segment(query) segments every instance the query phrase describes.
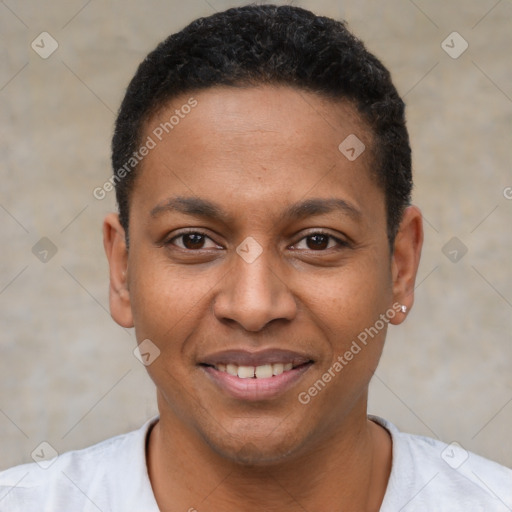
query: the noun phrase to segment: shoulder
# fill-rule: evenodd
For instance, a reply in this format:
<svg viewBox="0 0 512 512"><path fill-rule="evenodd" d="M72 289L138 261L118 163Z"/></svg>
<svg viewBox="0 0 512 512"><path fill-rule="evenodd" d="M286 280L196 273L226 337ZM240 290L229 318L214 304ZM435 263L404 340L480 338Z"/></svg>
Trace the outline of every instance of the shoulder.
<svg viewBox="0 0 512 512"><path fill-rule="evenodd" d="M405 512L419 510L455 511L480 510L490 512L510 511L512 507L512 470L497 463L466 450L457 443L448 444L431 438L400 432L392 423L377 417L369 417L380 424L390 432L393 443L393 457L392 468L387 492L383 503L382 512L400 509Z"/></svg>
<svg viewBox="0 0 512 512"><path fill-rule="evenodd" d="M84 449L66 452L52 459L39 463L34 462L13 467L0 473L0 512L60 511L59 505L79 510L111 509L115 501L126 497L129 490L133 492L133 487L147 487L149 483L145 461L145 437L149 428L157 421L154 417L139 430L116 436Z"/></svg>

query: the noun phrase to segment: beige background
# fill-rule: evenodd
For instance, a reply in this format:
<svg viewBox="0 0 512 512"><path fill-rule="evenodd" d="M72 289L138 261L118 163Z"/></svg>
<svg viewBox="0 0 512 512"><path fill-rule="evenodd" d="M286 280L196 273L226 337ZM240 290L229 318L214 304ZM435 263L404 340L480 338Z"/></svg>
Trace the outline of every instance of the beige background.
<svg viewBox="0 0 512 512"><path fill-rule="evenodd" d="M117 326L108 315L107 268L101 240L101 225L104 215L115 207L113 193L100 202L91 193L109 177L109 149L114 117L126 86L139 62L158 42L193 19L246 2L212 0L140 2L65 0L46 2L6 0L0 4L0 114L1 187L0 196L1 255L0 262L0 469L31 460L31 452L44 440L60 452L86 446L116 434L134 429L156 412L153 385L132 353L135 343L133 333ZM405 96L414 155L415 201L425 213L426 244L419 273L416 303L406 323L389 331L386 350L372 386L369 411L391 420L404 430L460 443L464 447L512 467L512 226L512 188L511 153L512 88L512 4L509 0L420 1L317 1L292 2L321 14L346 18L351 28L392 71L397 88ZM42 59L29 45L42 31L48 31L60 46L48 59ZM451 58L440 45L451 32L458 31L470 46L458 59ZM48 237L59 250L46 264L36 258L31 249L42 237ZM454 236L469 249L462 259L454 264L441 249Z"/></svg>

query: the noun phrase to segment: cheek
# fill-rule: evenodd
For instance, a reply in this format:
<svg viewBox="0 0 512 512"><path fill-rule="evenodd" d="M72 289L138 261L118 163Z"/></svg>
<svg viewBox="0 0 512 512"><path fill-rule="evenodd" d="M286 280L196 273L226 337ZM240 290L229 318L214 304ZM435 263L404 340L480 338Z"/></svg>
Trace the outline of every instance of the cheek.
<svg viewBox="0 0 512 512"><path fill-rule="evenodd" d="M207 294L212 285L207 272L198 278L197 274L193 277L184 269L171 265L162 258L147 254L137 257L132 268L136 269L130 277L130 288L131 304L138 341L149 338L159 347L162 352L179 350L184 340L200 319L207 307Z"/></svg>
<svg viewBox="0 0 512 512"><path fill-rule="evenodd" d="M379 267L367 267L367 272L347 272L346 276L340 273L338 281L326 280L322 292L315 295L317 303L314 310L317 324L321 326L329 342L329 353L321 363L317 373L311 376L297 398L301 404L311 408L311 417L327 413L325 427L338 424L339 420L361 399L361 394L366 390L380 359L389 321L397 312L389 306L390 288L387 272L378 270Z"/></svg>
<svg viewBox="0 0 512 512"><path fill-rule="evenodd" d="M148 338L156 347L149 345L156 356L145 369L168 404L172 404L176 414L186 416L187 409L191 407L187 399L190 395L190 371L194 363L192 359L188 339L192 339L208 309L207 291L213 286L206 277L199 279L191 279L178 269L165 262L153 260L149 258L141 258L134 267L138 270L131 275L130 289L136 336L139 343Z"/></svg>
<svg viewBox="0 0 512 512"><path fill-rule="evenodd" d="M331 336L340 333L355 335L363 329L373 324L389 306L392 290L390 271L375 254L370 254L363 258L354 258L345 265L332 272L316 279L312 278L303 283L304 296L308 297L307 301L323 323L331 328Z"/></svg>
<svg viewBox="0 0 512 512"><path fill-rule="evenodd" d="M389 310L394 317L395 311L389 309L392 290L388 269L374 256L339 269L335 278L325 279L314 295L315 304L314 309L317 324L321 326L328 341L329 348L325 360L321 361L319 372L309 383L310 386L303 397L305 401L319 394L324 395L317 400L317 407L332 400L340 406L333 409L333 415L342 414L368 384L378 364L382 351L390 316L382 318Z"/></svg>

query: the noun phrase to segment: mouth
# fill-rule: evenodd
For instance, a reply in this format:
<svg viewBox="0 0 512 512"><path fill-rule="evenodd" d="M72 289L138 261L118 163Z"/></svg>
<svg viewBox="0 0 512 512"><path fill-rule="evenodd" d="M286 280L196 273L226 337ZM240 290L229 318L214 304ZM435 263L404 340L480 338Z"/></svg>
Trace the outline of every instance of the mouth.
<svg viewBox="0 0 512 512"><path fill-rule="evenodd" d="M221 391L234 398L252 401L276 398L283 394L296 384L307 370L314 364L313 360L307 356L293 352L280 350L268 350L256 353L252 353L244 351L227 351L215 354L204 359L199 365L217 387Z"/></svg>
<svg viewBox="0 0 512 512"><path fill-rule="evenodd" d="M232 363L212 365L203 364L205 367L209 367L223 373L243 379L248 379L252 378L257 379L266 379L278 376L284 373L301 367L308 364L313 361L306 362L294 365L292 362L285 362L253 366L239 365Z"/></svg>

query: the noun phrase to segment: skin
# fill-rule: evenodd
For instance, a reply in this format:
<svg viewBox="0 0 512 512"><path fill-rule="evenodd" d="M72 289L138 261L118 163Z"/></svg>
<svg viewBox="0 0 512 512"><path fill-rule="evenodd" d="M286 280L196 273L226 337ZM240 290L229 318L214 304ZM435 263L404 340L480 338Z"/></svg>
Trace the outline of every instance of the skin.
<svg viewBox="0 0 512 512"><path fill-rule="evenodd" d="M349 348L354 340L397 302L411 308L423 237L421 213L415 205L406 208L391 255L388 243L384 194L369 173L373 165L372 134L348 101L337 102L285 86L245 88L212 88L192 94L199 104L144 158L131 199L129 252L117 214L108 215L104 223L104 244L110 267L110 303L113 320L125 327L135 327L138 342L149 338L162 352L147 369L156 386L160 420L150 433L147 450L148 471L158 505L162 511L262 511L379 510L391 469L391 439L386 430L367 419L368 384L379 362L388 324L306 405L299 403L298 394L309 389ZM305 354L314 361L291 388L270 400L250 401L233 398L217 386L199 364L208 355L224 349L260 350L277 347ZM175 196L203 198L214 203L226 212L226 220L162 209L153 217L150 212ZM355 216L341 210L289 219L282 214L289 205L312 198L344 200L360 212ZM355 161L349 161L337 147L350 134L356 134L367 148ZM191 94L175 99L148 123L144 138L185 103ZM242 259L235 249L249 236L261 245L262 254L251 264ZM202 238L178 237L186 227L207 235ZM320 231L347 243L340 245L334 239L311 236ZM407 316L399 311L389 323L400 324Z"/></svg>

